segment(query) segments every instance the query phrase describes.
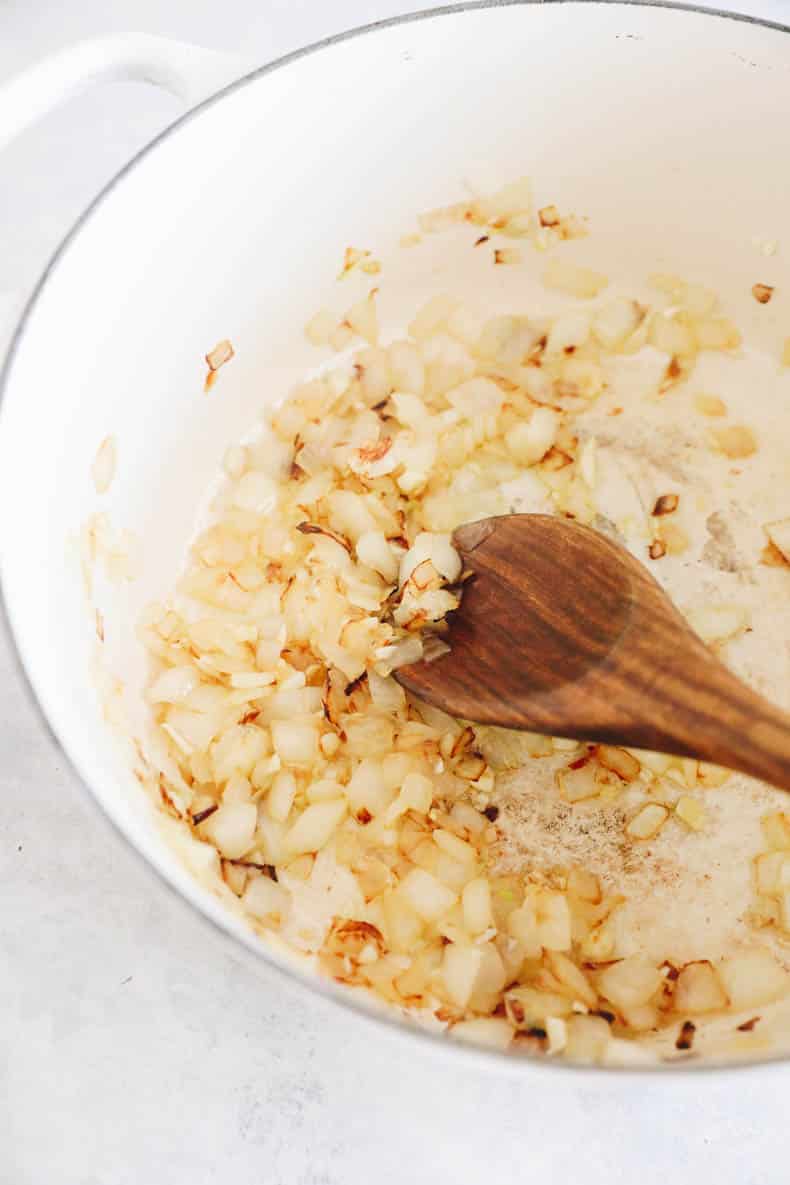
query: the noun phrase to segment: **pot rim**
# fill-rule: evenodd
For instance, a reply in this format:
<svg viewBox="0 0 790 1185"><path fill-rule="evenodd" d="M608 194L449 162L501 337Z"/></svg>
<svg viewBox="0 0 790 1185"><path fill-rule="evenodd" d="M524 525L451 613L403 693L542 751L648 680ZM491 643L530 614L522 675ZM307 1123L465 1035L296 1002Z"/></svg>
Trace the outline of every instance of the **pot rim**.
<svg viewBox="0 0 790 1185"><path fill-rule="evenodd" d="M361 993L341 989L332 982L282 959L263 941L248 943L209 915L198 900L190 900L126 833L92 789L49 720L23 660L6 604L3 570L0 561L0 626L8 640L12 658L34 711L77 784L129 850L150 870L173 899L196 914L205 928L221 938L230 953L242 953L254 968L261 962L306 994L320 996L325 1004L337 1004L392 1036L416 1037L415 1047L427 1052L440 1051L455 1064L522 1075L548 1071L569 1080L578 1077L589 1083L661 1082L695 1081L699 1076L718 1077L736 1070L741 1074L777 1068L790 1061L790 1053L769 1055L754 1059L698 1063L693 1060L635 1066L588 1066L557 1059L513 1054L457 1040L399 1019L395 1011L364 1002ZM11 336L0 371L0 411L12 378L15 359L41 296L62 257L100 205L128 175L151 152L206 109L242 87L297 60L346 41L392 27L487 9L582 4L592 7L655 8L757 26L790 35L789 25L751 15L668 0L464 0L460 2L390 17L322 38L254 69L191 108L148 142L107 182L70 227L50 257L25 304Z"/></svg>

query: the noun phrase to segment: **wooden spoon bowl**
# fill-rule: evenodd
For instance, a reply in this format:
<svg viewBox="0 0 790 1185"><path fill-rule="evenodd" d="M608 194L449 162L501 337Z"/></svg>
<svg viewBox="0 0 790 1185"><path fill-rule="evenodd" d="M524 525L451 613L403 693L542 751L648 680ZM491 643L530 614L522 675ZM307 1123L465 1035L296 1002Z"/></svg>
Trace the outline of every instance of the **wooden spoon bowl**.
<svg viewBox="0 0 790 1185"><path fill-rule="evenodd" d="M461 607L451 615L448 640L451 650L436 660L402 667L395 675L407 690L453 715L472 721L551 735L637 747L698 758L735 768L790 790L790 719L731 673L695 633L644 566L609 538L574 521L551 516L523 514L490 518L458 528L452 540L474 578L465 584Z"/></svg>

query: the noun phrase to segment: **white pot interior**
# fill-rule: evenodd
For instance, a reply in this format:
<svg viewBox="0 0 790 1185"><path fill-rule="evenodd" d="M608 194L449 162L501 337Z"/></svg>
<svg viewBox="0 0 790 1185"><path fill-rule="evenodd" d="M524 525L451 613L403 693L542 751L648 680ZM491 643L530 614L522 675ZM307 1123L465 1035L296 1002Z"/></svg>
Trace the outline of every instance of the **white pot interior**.
<svg viewBox="0 0 790 1185"><path fill-rule="evenodd" d="M786 122L790 98L790 38L769 28L699 13L629 5L561 3L483 8L399 23L336 42L254 77L182 122L112 186L64 248L28 315L7 375L0 422L0 547L4 594L13 631L29 677L54 730L88 786L119 827L180 890L228 928L246 936L245 928L193 880L161 838L152 813L108 727L90 670L97 641L70 541L98 509L141 540L140 578L119 588L98 583L95 594L105 622L105 665L122 682L133 716L146 670L133 628L144 604L165 597L182 566L196 511L228 445L247 432L259 414L317 362L302 333L307 318L322 305L341 310L365 288L338 285L335 278L346 245L374 246L381 261L381 324L398 329L432 292L466 290L493 308L513 307L524 280L489 269L438 240L422 253L396 249L418 211L458 199L468 178L497 185L529 172L539 197L588 216L595 233L569 248L575 261L598 268L633 292L651 271L679 272L717 289L751 345L776 353L782 323L790 325L790 298L779 288L769 310L756 305L749 292L756 279L772 282L783 264L757 256L752 238L786 239L790 190ZM118 442L117 475L108 494L98 499L89 474L98 445L110 433ZM203 390L205 352L226 336L237 352L208 395Z"/></svg>

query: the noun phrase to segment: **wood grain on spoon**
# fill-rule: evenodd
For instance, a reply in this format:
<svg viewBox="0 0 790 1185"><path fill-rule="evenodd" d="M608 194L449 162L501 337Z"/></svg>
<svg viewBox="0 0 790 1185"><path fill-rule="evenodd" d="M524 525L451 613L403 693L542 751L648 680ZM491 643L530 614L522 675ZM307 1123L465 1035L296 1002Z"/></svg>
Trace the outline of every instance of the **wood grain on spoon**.
<svg viewBox="0 0 790 1185"><path fill-rule="evenodd" d="M703 759L746 772L790 790L790 718L734 676L696 635L646 568L618 545L592 529L564 519L540 515L508 515L462 526L454 533L454 543L474 577L465 585L461 606L450 618L449 652L434 661L400 668L395 675L409 691L452 714L476 722L559 736L638 747Z"/></svg>

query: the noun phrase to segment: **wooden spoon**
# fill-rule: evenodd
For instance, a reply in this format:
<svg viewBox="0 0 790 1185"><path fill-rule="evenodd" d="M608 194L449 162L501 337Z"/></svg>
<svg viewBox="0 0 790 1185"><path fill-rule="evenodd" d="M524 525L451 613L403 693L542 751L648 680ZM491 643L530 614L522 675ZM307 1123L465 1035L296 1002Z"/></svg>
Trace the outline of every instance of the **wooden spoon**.
<svg viewBox="0 0 790 1185"><path fill-rule="evenodd" d="M593 529L559 517L515 514L464 525L454 533L454 543L474 578L465 583L461 606L450 618L449 652L430 663L411 664L396 671L397 679L413 694L455 716L477 722L557 736L638 747L697 758L734 768L790 790L790 718L735 677L696 635L648 571L624 549Z"/></svg>

